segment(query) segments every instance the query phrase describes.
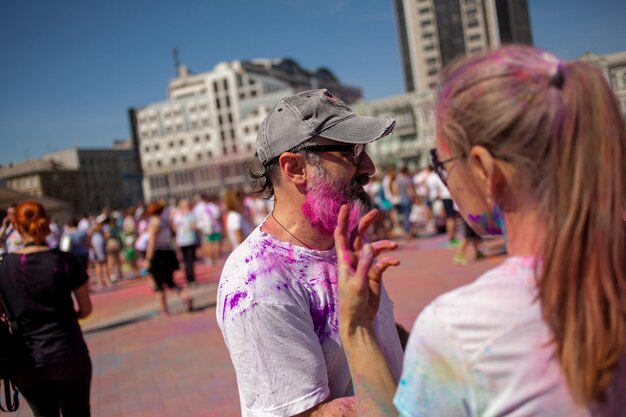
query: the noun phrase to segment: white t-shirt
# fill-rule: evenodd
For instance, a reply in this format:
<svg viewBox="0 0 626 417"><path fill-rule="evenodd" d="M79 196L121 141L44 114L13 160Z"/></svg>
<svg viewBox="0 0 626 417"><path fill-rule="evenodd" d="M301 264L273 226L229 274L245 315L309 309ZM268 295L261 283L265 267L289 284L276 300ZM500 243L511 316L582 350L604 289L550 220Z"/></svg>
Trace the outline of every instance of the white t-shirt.
<svg viewBox="0 0 626 417"><path fill-rule="evenodd" d="M436 173L433 170L428 176L425 183L428 188L429 196L429 200L434 200L438 198L443 199L450 199L451 197L448 189Z"/></svg>
<svg viewBox="0 0 626 417"><path fill-rule="evenodd" d="M613 399L611 404L593 412L575 404L569 393L562 370L556 358L549 329L543 321L535 284L533 258L511 257L498 267L486 273L473 283L445 294L426 307L417 320L411 332L405 355L402 376L393 402L402 416L423 417L455 417L464 416L551 417L626 416L626 366L622 366L621 381L615 381L608 396Z"/></svg>
<svg viewBox="0 0 626 417"><path fill-rule="evenodd" d="M252 228L247 220L243 217L241 213L234 211L230 211L227 213L226 224L227 234L233 249L237 247L239 243L236 231L240 229L244 237L244 238L250 233Z"/></svg>
<svg viewBox="0 0 626 417"><path fill-rule="evenodd" d="M224 266L217 293L217 319L230 354L236 373L243 416L290 416L304 411L320 403L328 397L332 399L354 395L348 366L338 333L337 308L337 266L335 250L323 251L310 250L279 241L258 227L230 256ZM395 326L392 303L383 287L380 309L375 321L375 330L394 375L399 378L402 359L402 350Z"/></svg>
<svg viewBox="0 0 626 417"><path fill-rule="evenodd" d="M213 219L207 208L205 201L198 201L193 208L193 216L197 226L200 232L205 236L211 235L213 232Z"/></svg>

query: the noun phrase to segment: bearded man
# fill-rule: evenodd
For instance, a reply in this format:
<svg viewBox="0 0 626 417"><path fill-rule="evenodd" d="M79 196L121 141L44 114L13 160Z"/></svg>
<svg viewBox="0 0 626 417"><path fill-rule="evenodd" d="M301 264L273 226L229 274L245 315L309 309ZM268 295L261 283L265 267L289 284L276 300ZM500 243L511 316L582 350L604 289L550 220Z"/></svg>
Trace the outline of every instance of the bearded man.
<svg viewBox="0 0 626 417"><path fill-rule="evenodd" d="M376 170L365 150L365 145L390 134L395 124L394 120L359 116L325 89L299 93L281 99L263 122L257 138L257 156L263 169L252 176L260 181L262 190L275 197L274 210L227 259L220 280L217 298L217 319L236 372L242 416L355 416L351 376L338 332L337 257L334 247L333 234L341 204L349 207L351 234L357 237L359 221L373 206L363 187ZM395 376L399 378L402 362L402 350L394 322L392 304L383 287L381 304L375 321L376 333Z"/></svg>

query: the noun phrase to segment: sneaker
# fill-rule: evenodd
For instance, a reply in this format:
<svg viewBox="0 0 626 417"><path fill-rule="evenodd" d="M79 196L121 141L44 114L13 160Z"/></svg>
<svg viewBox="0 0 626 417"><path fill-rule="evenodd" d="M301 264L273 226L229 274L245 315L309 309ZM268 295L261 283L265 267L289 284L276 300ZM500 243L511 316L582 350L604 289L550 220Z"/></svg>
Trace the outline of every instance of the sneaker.
<svg viewBox="0 0 626 417"><path fill-rule="evenodd" d="M459 266L464 266L468 264L468 261L464 254L460 253L458 253L454 256L453 260L453 264Z"/></svg>
<svg viewBox="0 0 626 417"><path fill-rule="evenodd" d="M455 239L452 239L448 241L448 248L455 248L459 246L460 244L459 240Z"/></svg>

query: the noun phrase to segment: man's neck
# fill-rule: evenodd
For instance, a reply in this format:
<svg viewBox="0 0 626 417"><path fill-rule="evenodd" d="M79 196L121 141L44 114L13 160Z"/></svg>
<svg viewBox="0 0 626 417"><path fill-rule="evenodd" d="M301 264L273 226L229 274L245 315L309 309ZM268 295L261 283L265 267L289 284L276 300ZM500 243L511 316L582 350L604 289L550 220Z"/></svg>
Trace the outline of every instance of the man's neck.
<svg viewBox="0 0 626 417"><path fill-rule="evenodd" d="M274 209L263 225L262 230L270 234L281 241L292 243L294 245L320 251L332 249L334 243L333 236L323 232L314 227L302 212L301 208L286 207L276 202Z"/></svg>

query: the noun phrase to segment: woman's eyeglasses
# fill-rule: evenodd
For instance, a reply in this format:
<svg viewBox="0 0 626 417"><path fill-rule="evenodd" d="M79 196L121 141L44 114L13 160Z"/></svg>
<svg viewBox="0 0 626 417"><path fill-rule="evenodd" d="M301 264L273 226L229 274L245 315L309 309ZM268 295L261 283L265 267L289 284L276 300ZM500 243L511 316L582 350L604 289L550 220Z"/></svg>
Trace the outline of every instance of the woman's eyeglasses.
<svg viewBox="0 0 626 417"><path fill-rule="evenodd" d="M454 160L460 159L465 157L465 155L450 158L444 161L440 161L435 148L430 149L431 160L431 164L434 170L446 187L447 187L448 172L446 168L445 169L445 164Z"/></svg>
<svg viewBox="0 0 626 417"><path fill-rule="evenodd" d="M356 166L360 165L364 157L365 153L366 144L348 144L344 145L313 145L304 149L307 151L320 152L339 152L349 154L351 154L353 164Z"/></svg>

